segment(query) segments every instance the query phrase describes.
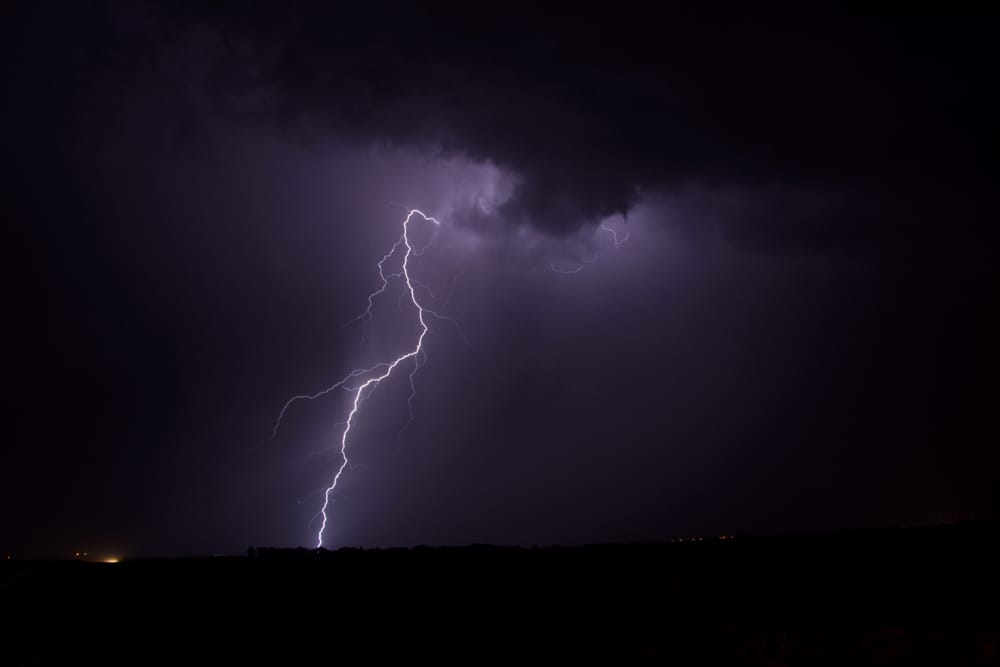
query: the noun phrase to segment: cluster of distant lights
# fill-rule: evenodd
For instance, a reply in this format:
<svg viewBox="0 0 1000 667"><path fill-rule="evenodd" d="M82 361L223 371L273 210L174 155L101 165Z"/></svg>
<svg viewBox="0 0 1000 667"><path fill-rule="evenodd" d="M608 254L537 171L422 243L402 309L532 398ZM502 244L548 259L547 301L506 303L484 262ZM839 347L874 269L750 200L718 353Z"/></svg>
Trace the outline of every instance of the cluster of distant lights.
<svg viewBox="0 0 1000 667"><path fill-rule="evenodd" d="M79 552L79 551L74 554L77 559L83 559L89 562L108 563L108 564L119 563L121 558L115 556L111 556L102 558L94 559L88 559L88 552Z"/></svg>
<svg viewBox="0 0 1000 667"><path fill-rule="evenodd" d="M94 563L99 563L112 564L121 562L121 558L114 556L108 556L101 558L90 558L87 551L78 551L74 553L74 559ZM14 554L8 554L4 557L6 561L14 561L15 559Z"/></svg>

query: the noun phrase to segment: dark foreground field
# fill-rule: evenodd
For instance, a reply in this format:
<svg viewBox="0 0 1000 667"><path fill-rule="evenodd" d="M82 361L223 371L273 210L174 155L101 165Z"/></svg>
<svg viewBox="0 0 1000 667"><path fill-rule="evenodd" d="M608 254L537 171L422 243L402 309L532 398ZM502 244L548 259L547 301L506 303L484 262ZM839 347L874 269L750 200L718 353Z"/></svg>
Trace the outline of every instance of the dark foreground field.
<svg viewBox="0 0 1000 667"><path fill-rule="evenodd" d="M595 663L803 665L1000 665L1000 532L995 521L955 525L836 534L704 541L668 544L539 549L466 548L321 552L260 550L256 557L126 561L116 564L68 562L10 562L0 565L3 664L88 664L169 662L175 664L336 664L460 660L465 663Z"/></svg>

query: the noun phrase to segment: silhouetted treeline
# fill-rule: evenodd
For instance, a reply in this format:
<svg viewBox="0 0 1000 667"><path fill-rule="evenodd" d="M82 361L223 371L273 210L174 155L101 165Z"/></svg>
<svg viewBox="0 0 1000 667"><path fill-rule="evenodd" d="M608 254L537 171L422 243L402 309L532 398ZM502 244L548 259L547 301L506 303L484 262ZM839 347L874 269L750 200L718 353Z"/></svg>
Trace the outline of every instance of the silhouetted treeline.
<svg viewBox="0 0 1000 667"><path fill-rule="evenodd" d="M1000 648L1000 535L997 522L982 521L945 526L761 538L713 539L667 544L540 548L470 547L338 550L250 548L247 557L132 561L109 565L68 562L3 564L0 588L8 647L16 661L89 662L135 658L132 645L150 646L180 661L253 661L268 651L287 663L316 660L453 659L469 662L532 662L807 665L909 664L996 665Z"/></svg>

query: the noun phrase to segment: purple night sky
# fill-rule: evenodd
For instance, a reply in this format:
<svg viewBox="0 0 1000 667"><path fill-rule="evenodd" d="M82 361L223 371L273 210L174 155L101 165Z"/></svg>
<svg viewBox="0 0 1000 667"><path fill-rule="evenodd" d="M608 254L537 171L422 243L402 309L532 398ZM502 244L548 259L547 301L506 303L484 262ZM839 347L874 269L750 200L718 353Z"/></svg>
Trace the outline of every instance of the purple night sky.
<svg viewBox="0 0 1000 667"><path fill-rule="evenodd" d="M535 17L500 6L408 14L339 14L321 5L97 3L40 3L4 9L4 134L7 261L7 432L0 460L0 550L62 556L81 548L126 555L240 552L250 545L313 546L323 493L340 463L338 443L352 395L344 391L292 405L273 441L273 422L289 397L320 391L349 372L411 348L419 328L396 279L376 303L370 330L349 323L379 284L376 263L398 238L408 207L436 217L433 245L412 263L427 304L461 324L432 320L407 428L408 369L388 379L364 402L352 432L350 464L334 496L326 547L432 544L567 544L924 523L997 512L1000 483L997 422L997 153L996 21L929 18L803 21L684 16L656 21L598 11Z"/></svg>

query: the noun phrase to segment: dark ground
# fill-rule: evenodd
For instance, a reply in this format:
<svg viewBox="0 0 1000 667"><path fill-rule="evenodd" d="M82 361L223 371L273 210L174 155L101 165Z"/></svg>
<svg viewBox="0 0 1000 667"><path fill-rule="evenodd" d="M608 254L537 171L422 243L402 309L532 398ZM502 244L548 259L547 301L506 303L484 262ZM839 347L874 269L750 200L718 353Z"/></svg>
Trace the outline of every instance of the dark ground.
<svg viewBox="0 0 1000 667"><path fill-rule="evenodd" d="M9 561L0 565L0 608L5 664L87 664L171 662L177 664L284 664L357 662L381 664L383 660L530 663L594 663L804 665L1000 665L1000 523L979 521L945 526L763 538L743 537L668 544L525 549L483 547L321 551L260 549L254 557L124 561L118 564Z"/></svg>

